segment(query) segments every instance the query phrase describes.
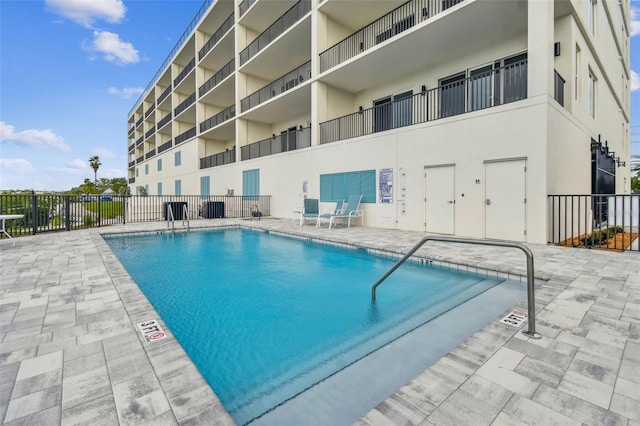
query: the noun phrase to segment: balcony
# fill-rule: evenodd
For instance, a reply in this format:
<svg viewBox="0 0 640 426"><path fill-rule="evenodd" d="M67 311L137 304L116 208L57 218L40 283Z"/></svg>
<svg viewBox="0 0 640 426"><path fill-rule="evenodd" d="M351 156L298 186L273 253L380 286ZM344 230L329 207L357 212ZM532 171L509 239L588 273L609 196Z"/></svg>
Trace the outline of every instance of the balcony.
<svg viewBox="0 0 640 426"><path fill-rule="evenodd" d="M160 95L157 99L157 103L158 105L171 93L172 87L170 84Z"/></svg>
<svg viewBox="0 0 640 426"><path fill-rule="evenodd" d="M158 146L157 151L158 154L162 153L162 152L167 150L172 147L172 140L170 140Z"/></svg>
<svg viewBox="0 0 640 426"><path fill-rule="evenodd" d="M210 168L227 164L235 163L236 159L236 151L234 147L232 149L205 157L200 159L200 169Z"/></svg>
<svg viewBox="0 0 640 426"><path fill-rule="evenodd" d="M234 25L234 13L232 13L215 32L209 39L197 55L200 61L222 38Z"/></svg>
<svg viewBox="0 0 640 426"><path fill-rule="evenodd" d="M276 96L297 86L307 79L311 79L311 62L309 61L266 86L255 92L249 96L241 100L241 111L244 112Z"/></svg>
<svg viewBox="0 0 640 426"><path fill-rule="evenodd" d="M136 127L139 127L143 122L144 118L142 116L136 123Z"/></svg>
<svg viewBox="0 0 640 426"><path fill-rule="evenodd" d="M144 137L140 137L140 138L136 140L136 146L140 145L144 140Z"/></svg>
<svg viewBox="0 0 640 426"><path fill-rule="evenodd" d="M485 72L428 90L423 91L409 97L380 105L328 121L320 123L320 143L323 144L431 121L513 102L527 98L527 60L519 62Z"/></svg>
<svg viewBox="0 0 640 426"><path fill-rule="evenodd" d="M134 132L135 130L135 126L131 127L128 131L128 136L131 136Z"/></svg>
<svg viewBox="0 0 640 426"><path fill-rule="evenodd" d="M171 121L172 115L170 111L169 113L162 118L158 123L157 128L158 130Z"/></svg>
<svg viewBox="0 0 640 426"><path fill-rule="evenodd" d="M129 162L128 165L129 168L134 167L136 163L135 159L134 161Z"/></svg>
<svg viewBox="0 0 640 426"><path fill-rule="evenodd" d="M196 98L196 93L194 92L186 99L177 106L174 110L174 116L177 116L195 102Z"/></svg>
<svg viewBox="0 0 640 426"><path fill-rule="evenodd" d="M129 152L134 150L135 146L136 146L135 142L133 143L130 145L129 144L128 150Z"/></svg>
<svg viewBox="0 0 640 426"><path fill-rule="evenodd" d="M207 93L219 84L228 76L235 70L235 61L236 60L232 59L202 85L199 89L199 97L201 97Z"/></svg>
<svg viewBox="0 0 640 426"><path fill-rule="evenodd" d="M174 80L174 87L178 86L178 85L189 73L195 66L195 57L188 62L188 63L185 67L178 75Z"/></svg>
<svg viewBox="0 0 640 426"><path fill-rule="evenodd" d="M175 138L175 144L177 145L195 136L196 134L196 128L194 125L194 127L179 135Z"/></svg>
<svg viewBox="0 0 640 426"><path fill-rule="evenodd" d="M306 127L289 132L284 132L278 136L274 135L270 138L249 144L241 147L241 160L243 161L299 149L311 146L310 127Z"/></svg>
<svg viewBox="0 0 640 426"><path fill-rule="evenodd" d="M411 28L417 24L418 20L424 21L463 1L464 0L412 0L402 5L324 51L320 55L320 73L334 67Z"/></svg>
<svg viewBox="0 0 640 426"><path fill-rule="evenodd" d="M145 155L141 156L136 159L136 163L138 164L144 161L144 156Z"/></svg>
<svg viewBox="0 0 640 426"><path fill-rule="evenodd" d="M131 177L133 178L129 178L128 182L131 184L131 183L135 183L135 177Z"/></svg>
<svg viewBox="0 0 640 426"><path fill-rule="evenodd" d="M155 133L155 126L152 126L145 134L145 139L149 138L151 136Z"/></svg>
<svg viewBox="0 0 640 426"><path fill-rule="evenodd" d="M155 109L155 104L154 104L145 112L144 117L145 119L149 117L149 115L151 115Z"/></svg>
<svg viewBox="0 0 640 426"><path fill-rule="evenodd" d="M560 105L564 107L564 93L565 81L561 75L554 69L554 98Z"/></svg>
<svg viewBox="0 0 640 426"><path fill-rule="evenodd" d="M244 15L249 8L257 1L255 0L244 0L240 3L239 8L239 10L240 16Z"/></svg>
<svg viewBox="0 0 640 426"><path fill-rule="evenodd" d="M151 150L147 153L145 155L145 159L147 159L151 158L156 155L156 149L152 149L154 150Z"/></svg>
<svg viewBox="0 0 640 426"><path fill-rule="evenodd" d="M240 64L243 65L262 50L274 40L297 22L311 10L311 0L301 0L293 6L287 11L262 33L242 51L240 53Z"/></svg>
<svg viewBox="0 0 640 426"><path fill-rule="evenodd" d="M218 125L225 121L226 121L236 116L236 110L235 105L233 105L200 123L200 131L201 133Z"/></svg>

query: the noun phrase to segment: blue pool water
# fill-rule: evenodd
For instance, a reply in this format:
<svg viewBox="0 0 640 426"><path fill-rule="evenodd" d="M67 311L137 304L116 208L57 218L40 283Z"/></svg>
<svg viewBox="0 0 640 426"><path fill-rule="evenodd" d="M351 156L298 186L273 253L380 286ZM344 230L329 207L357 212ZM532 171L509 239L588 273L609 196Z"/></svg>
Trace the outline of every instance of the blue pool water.
<svg viewBox="0 0 640 426"><path fill-rule="evenodd" d="M206 232L104 237L112 249L189 355L236 422L244 424L407 332L497 284L499 280L443 268L405 264L378 288L377 301L373 303L370 296L371 285L394 264L394 260L369 255L363 250L352 250L241 229L228 229Z"/></svg>

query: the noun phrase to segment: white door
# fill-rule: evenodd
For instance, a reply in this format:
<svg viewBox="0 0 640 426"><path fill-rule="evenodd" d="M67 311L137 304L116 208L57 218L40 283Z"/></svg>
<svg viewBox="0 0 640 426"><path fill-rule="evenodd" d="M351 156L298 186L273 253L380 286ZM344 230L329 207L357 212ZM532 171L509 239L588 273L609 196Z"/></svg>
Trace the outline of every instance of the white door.
<svg viewBox="0 0 640 426"><path fill-rule="evenodd" d="M425 200L426 204L425 231L431 233L450 234L454 234L455 204L455 188L454 171L455 167L451 165L436 167L429 167L425 168Z"/></svg>
<svg viewBox="0 0 640 426"><path fill-rule="evenodd" d="M526 159L485 163L485 238L516 241L526 241Z"/></svg>

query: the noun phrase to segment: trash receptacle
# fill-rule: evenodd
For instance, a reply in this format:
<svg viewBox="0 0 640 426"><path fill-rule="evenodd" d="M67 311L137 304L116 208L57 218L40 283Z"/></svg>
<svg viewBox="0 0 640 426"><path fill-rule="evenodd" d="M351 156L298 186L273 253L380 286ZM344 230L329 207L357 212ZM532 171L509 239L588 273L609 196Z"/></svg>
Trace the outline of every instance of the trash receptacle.
<svg viewBox="0 0 640 426"><path fill-rule="evenodd" d="M183 220L184 218L183 216L187 206L187 202L165 202L163 205L163 220L171 220L171 216L170 216L168 211L170 207L174 221L175 220Z"/></svg>
<svg viewBox="0 0 640 426"><path fill-rule="evenodd" d="M224 210L225 212L224 202L216 201L211 202L205 202L203 205L203 218L224 218Z"/></svg>

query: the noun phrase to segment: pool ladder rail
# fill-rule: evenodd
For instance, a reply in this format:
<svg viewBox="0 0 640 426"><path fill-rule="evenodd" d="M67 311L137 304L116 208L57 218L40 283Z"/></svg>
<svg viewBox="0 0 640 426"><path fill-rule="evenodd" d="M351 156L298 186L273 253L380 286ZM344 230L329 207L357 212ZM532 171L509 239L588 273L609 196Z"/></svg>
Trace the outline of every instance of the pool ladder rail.
<svg viewBox="0 0 640 426"><path fill-rule="evenodd" d="M417 251L421 247L428 241L433 241L481 245L495 246L519 249L523 251L527 259L527 301L528 329L523 331L523 334L532 339L540 339L541 335L535 331L535 314L534 261L533 254L527 246L521 243L504 241L467 239L448 237L427 236L421 240L402 258L391 267L371 288L371 297L374 302L376 299L376 288Z"/></svg>
<svg viewBox="0 0 640 426"><path fill-rule="evenodd" d="M175 222L176 220L173 213L173 209L170 205L167 209L167 220L168 218L167 227L168 229L170 225L172 229L172 233L175 233ZM187 231L189 231L189 225L188 210L187 205L183 205L182 214L182 218L183 226L186 224Z"/></svg>

